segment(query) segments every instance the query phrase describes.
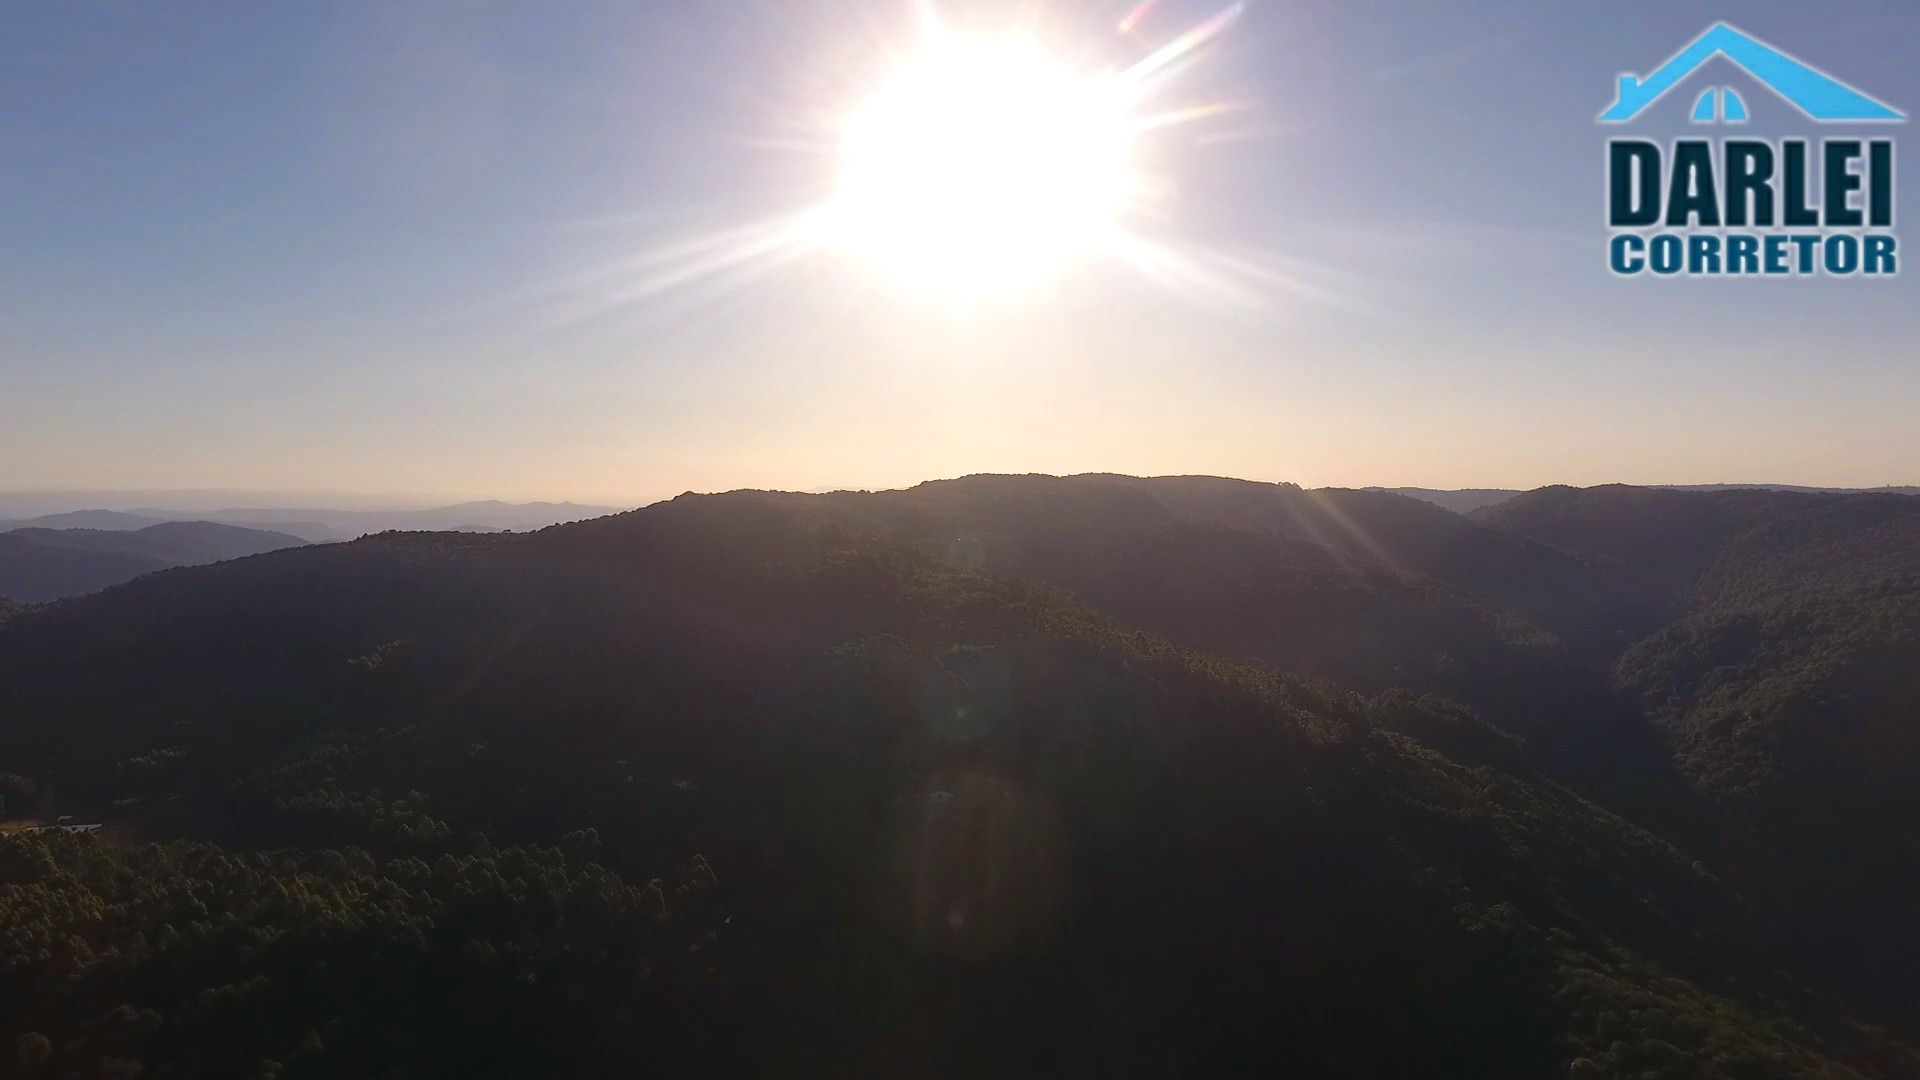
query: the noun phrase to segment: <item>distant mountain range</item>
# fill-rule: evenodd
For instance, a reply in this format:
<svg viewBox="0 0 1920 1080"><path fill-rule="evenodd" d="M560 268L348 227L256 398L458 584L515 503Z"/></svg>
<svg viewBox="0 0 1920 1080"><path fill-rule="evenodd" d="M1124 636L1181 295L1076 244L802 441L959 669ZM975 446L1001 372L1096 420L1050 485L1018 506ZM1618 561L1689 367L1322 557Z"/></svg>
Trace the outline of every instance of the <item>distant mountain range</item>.
<svg viewBox="0 0 1920 1080"><path fill-rule="evenodd" d="M17 528L0 533L0 596L16 601L39 602L97 591L156 570L209 563L304 545L306 540L291 534L203 522L164 522L137 528ZM99 520L100 511L64 516Z"/></svg>
<svg viewBox="0 0 1920 1080"><path fill-rule="evenodd" d="M1523 493L1520 489L1468 488L1464 489L1437 489L1414 487L1370 487L1364 490L1389 492L1422 500L1455 512L1465 514L1501 503ZM1815 487L1777 484L1707 484L1703 485L1652 485L1655 489L1704 492L1754 490L1828 494L1868 493L1920 495L1920 486L1885 486L1870 488Z"/></svg>
<svg viewBox="0 0 1920 1080"><path fill-rule="evenodd" d="M207 510L135 507L130 510L84 509L16 520L0 520L0 533L25 528L69 529L74 528L116 531L139 530L162 522L201 521L286 533L311 543L332 542L383 531L448 531L471 532L524 531L615 513L621 508L560 502L509 503L487 500L432 508L351 510L327 508L279 508L235 507Z"/></svg>

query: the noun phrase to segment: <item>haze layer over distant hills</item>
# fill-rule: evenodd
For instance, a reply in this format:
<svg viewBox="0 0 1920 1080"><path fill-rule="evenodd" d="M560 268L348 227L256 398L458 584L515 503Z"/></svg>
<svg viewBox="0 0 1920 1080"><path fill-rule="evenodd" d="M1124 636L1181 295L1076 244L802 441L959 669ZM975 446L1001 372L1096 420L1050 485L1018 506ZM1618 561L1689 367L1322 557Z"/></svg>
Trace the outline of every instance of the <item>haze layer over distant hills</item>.
<svg viewBox="0 0 1920 1080"><path fill-rule="evenodd" d="M167 521L205 521L288 533L311 542L330 542L382 531L523 531L615 513L621 508L561 502L511 503L489 500L434 507L357 509L237 506L215 509L162 509L135 504L124 510L81 508L7 520L0 514L0 532L21 528L132 530Z"/></svg>

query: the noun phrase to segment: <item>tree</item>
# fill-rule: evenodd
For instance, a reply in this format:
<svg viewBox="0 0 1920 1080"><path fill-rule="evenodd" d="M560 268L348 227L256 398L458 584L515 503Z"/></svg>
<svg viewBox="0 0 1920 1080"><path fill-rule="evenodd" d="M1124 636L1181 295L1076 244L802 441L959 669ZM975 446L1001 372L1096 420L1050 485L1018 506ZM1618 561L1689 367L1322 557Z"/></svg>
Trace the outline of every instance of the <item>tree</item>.
<svg viewBox="0 0 1920 1080"><path fill-rule="evenodd" d="M17 1042L17 1051L19 1060L23 1069L31 1071L46 1063L52 1056L53 1049L51 1041L44 1035L36 1032L31 1032L21 1036Z"/></svg>
<svg viewBox="0 0 1920 1080"><path fill-rule="evenodd" d="M38 805L39 793L36 785L26 777L12 772L0 776L0 820L10 815L24 816L33 812Z"/></svg>

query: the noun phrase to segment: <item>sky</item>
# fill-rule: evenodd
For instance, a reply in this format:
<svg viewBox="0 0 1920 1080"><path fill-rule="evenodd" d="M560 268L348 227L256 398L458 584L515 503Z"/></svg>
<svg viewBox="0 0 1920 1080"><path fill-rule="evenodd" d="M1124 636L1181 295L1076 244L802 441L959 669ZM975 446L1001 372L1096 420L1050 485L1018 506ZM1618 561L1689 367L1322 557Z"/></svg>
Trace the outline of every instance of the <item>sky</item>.
<svg viewBox="0 0 1920 1080"><path fill-rule="evenodd" d="M658 0L652 3L162 4L24 2L0 18L0 489L231 489L638 504L688 490L878 488L976 472L1212 473L1317 486L1761 482L1861 486L1920 483L1920 274L1880 280L1682 281L1614 278L1605 265L1603 110L1621 71L1645 73L1722 18L1909 112L1920 105L1920 11L1908 0L1433 4L1254 0L1160 89L1165 107L1234 106L1155 134L1147 152L1160 188L1144 233L1235 278L1166 281L1092 254L1027 293L985 304L936 304L901 294L836 251L784 252L717 268L712 252L745 250L834 187L833 124L916 31L915 0ZM1119 34L1132 3L1055 2L1033 32L1076 69L1124 68L1222 10L1222 0L1159 0ZM1753 135L1812 134L1782 103L1729 72L1755 112ZM978 29L1010 23L1006 7L937 3L941 20ZM1689 93L1675 92L1634 134L1684 135ZM1899 221L1918 212L1910 164L1900 173Z"/></svg>

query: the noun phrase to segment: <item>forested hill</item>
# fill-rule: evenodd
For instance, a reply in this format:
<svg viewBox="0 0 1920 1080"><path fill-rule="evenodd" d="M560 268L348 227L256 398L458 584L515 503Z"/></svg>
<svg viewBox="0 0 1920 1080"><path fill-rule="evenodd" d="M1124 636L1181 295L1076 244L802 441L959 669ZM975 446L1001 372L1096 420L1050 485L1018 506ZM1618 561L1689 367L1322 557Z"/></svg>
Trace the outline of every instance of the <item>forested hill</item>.
<svg viewBox="0 0 1920 1080"><path fill-rule="evenodd" d="M1734 601L1753 594L1908 577L1920 572L1920 498L1902 494L1870 493L1835 495L1746 489L1693 492L1614 486L1591 488L1545 487L1473 514L1476 521L1594 559L1659 587L1674 604L1698 604Z"/></svg>
<svg viewBox="0 0 1920 1080"><path fill-rule="evenodd" d="M107 821L98 838L33 833L0 842L0 994L26 1076L105 1075L136 1061L151 1075L486 1076L833 1074L907 1075L1901 1077L1920 1074L1910 967L1875 966L1864 944L1905 949L1915 931L1887 917L1916 887L1848 840L1848 887L1817 907L1752 829L1811 789L1778 784L1766 804L1743 801L1696 767L1692 701L1714 702L1725 676L1682 664L1656 689L1638 656L1726 609L1701 600L1757 538L1702 527L1717 553L1687 575L1561 531L1476 521L1401 496L1190 478L972 477L891 493L701 495L527 535L388 534L158 574L0 621L0 766L12 815ZM1898 519L1850 507L1766 533L1768 575L1825 565L1801 590L1852 619L1855 590L1899 589ZM1792 666L1810 689L1897 686L1901 639L1872 622L1833 632L1817 621L1743 630L1756 686L1813 640L1860 644L1841 668ZM1884 731L1902 714L1892 698L1858 696Z"/></svg>
<svg viewBox="0 0 1920 1080"><path fill-rule="evenodd" d="M133 530L24 528L0 533L0 596L33 603L96 591L156 570L212 562L303 545L307 542L289 534L204 522L165 522Z"/></svg>
<svg viewBox="0 0 1920 1080"><path fill-rule="evenodd" d="M1900 494L1829 495L1750 491L1689 493L1614 488L1538 490L1479 514L1480 520L1552 543L1666 591L1669 617L1661 628L1623 652L1616 678L1662 726L1676 762L1695 784L1735 811L1759 844L1777 850L1764 891L1791 906L1790 921L1803 928L1807 954L1848 970L1868 972L1890 1001L1913 1002L1920 936L1908 929L1919 894L1911 883L1920 845L1910 830L1885 827L1920 815L1920 536L1920 499Z"/></svg>

